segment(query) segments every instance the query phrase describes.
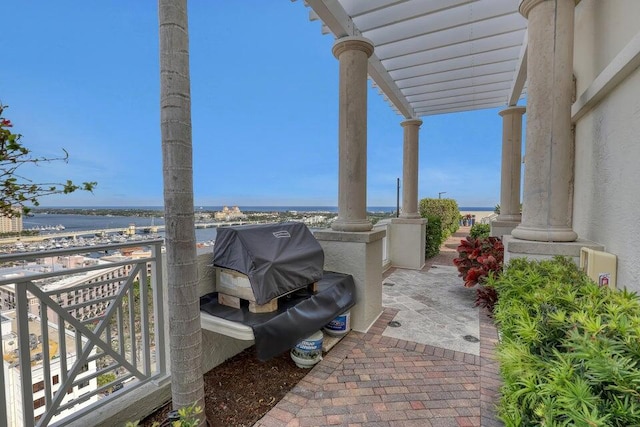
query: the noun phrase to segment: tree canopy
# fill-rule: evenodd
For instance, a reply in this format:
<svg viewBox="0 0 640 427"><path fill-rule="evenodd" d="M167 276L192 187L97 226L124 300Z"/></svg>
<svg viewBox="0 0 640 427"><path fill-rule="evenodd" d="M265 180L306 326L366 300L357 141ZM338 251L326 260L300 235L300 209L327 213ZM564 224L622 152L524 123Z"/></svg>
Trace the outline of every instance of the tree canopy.
<svg viewBox="0 0 640 427"><path fill-rule="evenodd" d="M80 190L92 192L97 184L96 182L84 182L78 185L69 180L64 183L38 183L18 173L18 169L25 164L36 164L45 162L60 161L67 162L69 156L67 151L62 148L62 155L57 157L46 157L34 156L28 148L23 145L21 141L22 135L11 131L13 124L2 115L7 107L0 104L0 216L13 217L28 213L31 209L29 205L39 206L39 199L44 196L59 194L68 194Z"/></svg>

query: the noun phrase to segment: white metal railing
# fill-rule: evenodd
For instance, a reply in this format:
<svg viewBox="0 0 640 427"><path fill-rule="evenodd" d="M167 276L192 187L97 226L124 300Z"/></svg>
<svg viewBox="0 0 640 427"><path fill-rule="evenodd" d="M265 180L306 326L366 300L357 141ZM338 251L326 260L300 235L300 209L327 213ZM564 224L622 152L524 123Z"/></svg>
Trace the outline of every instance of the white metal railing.
<svg viewBox="0 0 640 427"><path fill-rule="evenodd" d="M14 266L11 274L0 275L0 301L2 324L0 341L3 357L3 368L0 372L0 382L5 385L0 390L0 427L18 425L61 425L77 419L103 405L124 396L142 385L166 375L164 317L163 308L161 239L141 242L5 255L0 255L0 267ZM79 256L90 251L97 253L141 246L148 247L148 253L138 253L138 258L124 257L114 258L112 263Z"/></svg>

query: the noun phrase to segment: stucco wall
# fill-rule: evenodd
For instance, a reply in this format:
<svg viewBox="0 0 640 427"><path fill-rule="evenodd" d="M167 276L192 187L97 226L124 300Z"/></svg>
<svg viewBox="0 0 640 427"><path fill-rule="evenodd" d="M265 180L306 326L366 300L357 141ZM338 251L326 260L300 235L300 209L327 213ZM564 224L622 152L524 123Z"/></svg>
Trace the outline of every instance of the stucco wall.
<svg viewBox="0 0 640 427"><path fill-rule="evenodd" d="M605 245L605 250L618 256L618 284L640 292L640 259L635 244L640 233L640 129L640 70L636 70L611 91L576 123L575 164L575 179L573 213L573 227L580 237ZM577 94L581 94L640 30L640 0L582 0L576 8L575 47L574 69L577 80Z"/></svg>
<svg viewBox="0 0 640 427"><path fill-rule="evenodd" d="M631 39L640 30L640 0L582 0L575 8L574 67L574 71L577 81L577 93L581 94Z"/></svg>
<svg viewBox="0 0 640 427"><path fill-rule="evenodd" d="M243 341L202 329L202 347L203 359L202 357L203 373L207 372L226 360L254 344L253 341ZM212 254L198 255L199 281L199 293L201 296L215 291L215 276L213 267L211 265L213 261Z"/></svg>

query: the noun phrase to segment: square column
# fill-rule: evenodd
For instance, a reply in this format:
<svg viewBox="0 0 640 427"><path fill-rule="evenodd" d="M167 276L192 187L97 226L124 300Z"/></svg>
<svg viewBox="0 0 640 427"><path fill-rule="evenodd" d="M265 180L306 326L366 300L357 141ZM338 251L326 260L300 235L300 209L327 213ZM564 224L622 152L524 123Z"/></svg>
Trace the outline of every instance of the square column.
<svg viewBox="0 0 640 427"><path fill-rule="evenodd" d="M425 264L425 251L426 229L427 220L420 218L416 219L399 217L401 218L393 218L389 227L389 234L387 237L389 241L389 258L393 267L421 270Z"/></svg>
<svg viewBox="0 0 640 427"><path fill-rule="evenodd" d="M317 231L313 234L319 242L325 254L325 269L328 270L353 275L356 289L356 304L351 310L351 325L353 330L365 333L377 319L382 312L382 240L385 236L385 230L381 230L365 232L340 232L323 230Z"/></svg>

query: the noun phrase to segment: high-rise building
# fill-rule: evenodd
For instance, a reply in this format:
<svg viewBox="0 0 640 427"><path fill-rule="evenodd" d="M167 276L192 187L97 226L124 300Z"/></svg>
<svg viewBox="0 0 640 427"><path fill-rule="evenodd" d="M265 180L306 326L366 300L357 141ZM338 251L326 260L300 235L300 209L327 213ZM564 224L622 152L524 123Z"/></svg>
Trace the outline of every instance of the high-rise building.
<svg viewBox="0 0 640 427"><path fill-rule="evenodd" d="M0 233L22 232L23 228L23 220L22 216L8 217L9 216L0 215Z"/></svg>

